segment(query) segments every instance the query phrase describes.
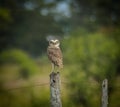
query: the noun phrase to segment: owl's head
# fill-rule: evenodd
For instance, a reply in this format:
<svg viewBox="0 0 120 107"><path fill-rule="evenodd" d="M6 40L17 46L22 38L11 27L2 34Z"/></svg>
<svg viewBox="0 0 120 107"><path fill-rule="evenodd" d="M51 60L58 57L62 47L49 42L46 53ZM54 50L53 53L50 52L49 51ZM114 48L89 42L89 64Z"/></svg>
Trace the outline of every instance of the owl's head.
<svg viewBox="0 0 120 107"><path fill-rule="evenodd" d="M50 46L59 47L60 43L59 40L55 39L56 40L50 40L49 43Z"/></svg>

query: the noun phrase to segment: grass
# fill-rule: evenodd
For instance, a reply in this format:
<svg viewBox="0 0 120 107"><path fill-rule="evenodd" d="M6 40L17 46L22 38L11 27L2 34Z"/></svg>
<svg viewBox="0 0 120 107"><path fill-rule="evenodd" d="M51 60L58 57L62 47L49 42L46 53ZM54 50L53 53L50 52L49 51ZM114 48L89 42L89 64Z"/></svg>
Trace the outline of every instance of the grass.
<svg viewBox="0 0 120 107"><path fill-rule="evenodd" d="M64 40L62 44L63 49L64 61L64 68L60 71L62 83L61 86L61 90L62 102L64 107L85 107L89 105L93 107L100 106L101 83L104 78L108 77L110 82L113 82L108 84L113 88L110 95L110 107L114 106L118 107L120 104L118 100L119 96L118 97L119 93L118 88L114 87L113 83L119 83L119 77L117 80L116 79L116 63L116 59L118 55L118 48L114 40L106 37L106 36L101 34L95 33L96 34L92 34L84 36L74 36L74 35ZM39 58L35 59L31 58L28 54L20 50L12 50L5 52L1 55L0 56L0 64L2 61L2 66L0 66L0 107L7 107L5 106L14 107L22 107L20 106L27 107L49 107L50 105L50 96L49 77L51 70L51 66L50 62L47 57L47 55L40 56ZM13 88L15 87L19 87L18 89L8 90L10 91L6 90L9 88ZM26 88L21 88L21 86L25 87ZM115 79L116 81L111 81ZM68 44L69 42L69 46L68 48ZM113 47L115 48L110 48Z"/></svg>
<svg viewBox="0 0 120 107"><path fill-rule="evenodd" d="M19 64L13 63L7 63L3 64L0 68L0 80L2 83L2 88L6 91L3 93L2 91L0 94L0 107L7 107L5 106L14 107L22 107L20 106L27 107L49 107L50 105L50 96L49 77L51 70L51 65L46 57L46 59L42 58L44 59L41 58L40 62L37 61L40 59L35 60L35 62L38 68L38 71L32 74L28 74L31 75L27 79L22 77L20 71L21 73L21 67ZM67 107L67 102L68 101L64 100L68 98L68 95L66 86L65 81L66 83L65 75L64 71L61 70L61 77L64 82L65 83L61 85L61 94L63 103L65 103ZM9 99L10 96L10 101Z"/></svg>

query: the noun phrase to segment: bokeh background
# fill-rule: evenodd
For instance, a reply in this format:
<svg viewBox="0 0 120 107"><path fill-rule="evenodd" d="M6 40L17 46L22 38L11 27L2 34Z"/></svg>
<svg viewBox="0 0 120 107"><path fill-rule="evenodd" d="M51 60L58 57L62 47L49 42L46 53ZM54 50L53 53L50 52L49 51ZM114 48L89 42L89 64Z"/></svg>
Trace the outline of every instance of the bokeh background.
<svg viewBox="0 0 120 107"><path fill-rule="evenodd" d="M47 57L46 53L46 49L48 45L48 38L58 38L61 42L61 48L63 52L64 62L64 67L61 71L61 95L62 99L63 107L101 107L101 85L103 80L107 77L109 84L108 88L109 90L109 107L120 107L120 51L120 0L0 0L0 107L50 107L49 76L51 70L51 66L50 62Z"/></svg>

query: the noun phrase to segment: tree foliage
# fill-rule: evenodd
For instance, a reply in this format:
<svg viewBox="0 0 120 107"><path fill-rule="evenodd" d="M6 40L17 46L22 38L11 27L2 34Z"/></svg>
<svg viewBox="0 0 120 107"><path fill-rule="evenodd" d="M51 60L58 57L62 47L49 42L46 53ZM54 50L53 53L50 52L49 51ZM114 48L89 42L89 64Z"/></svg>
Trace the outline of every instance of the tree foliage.
<svg viewBox="0 0 120 107"><path fill-rule="evenodd" d="M68 77L70 81L70 86L71 92L70 90L71 101L75 102L77 107L77 105L79 105L87 107L90 106L94 107L100 105L101 102L100 101L101 84L103 79L106 78L109 80L109 87L113 87L114 81L115 77L116 79L116 74L117 62L116 64L118 53L119 55L118 48L118 47L114 39L106 37L105 35L99 32L95 33L88 34L84 36L78 36L76 35L80 35L78 30L74 33L73 34L74 36L71 35L68 39L64 40L63 44L65 49L64 51L65 63L69 69L69 72L67 69L66 72L68 72ZM110 92L110 98L112 97L111 94L113 92ZM69 47L68 45L69 42ZM98 96L99 94L99 98Z"/></svg>
<svg viewBox="0 0 120 107"><path fill-rule="evenodd" d="M38 68L34 61L24 52L20 50L15 49L13 50L9 50L5 51L0 54L0 62L1 66L7 63L12 63L17 65L20 66L20 74L23 78L27 78L33 74L38 71Z"/></svg>
<svg viewBox="0 0 120 107"><path fill-rule="evenodd" d="M53 0L5 0L1 0L0 3L0 33L1 37L0 42L0 49L1 51L6 49L7 48L18 48L23 49L35 56L45 52L46 46L46 36L52 35L63 36L63 34L67 34L78 27L82 26L82 27L90 30L94 30L99 28L101 26L110 26L117 27L119 26L120 18L119 13L120 9L118 4L120 4L118 0L114 1L112 0L108 1L94 0L90 1L86 0L57 0L59 1Z"/></svg>

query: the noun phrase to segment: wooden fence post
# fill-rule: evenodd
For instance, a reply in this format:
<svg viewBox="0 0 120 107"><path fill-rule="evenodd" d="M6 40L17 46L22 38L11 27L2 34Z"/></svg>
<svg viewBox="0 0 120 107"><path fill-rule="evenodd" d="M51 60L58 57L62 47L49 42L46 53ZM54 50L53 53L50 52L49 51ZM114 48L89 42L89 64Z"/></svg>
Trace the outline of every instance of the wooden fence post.
<svg viewBox="0 0 120 107"><path fill-rule="evenodd" d="M51 107L62 107L61 99L60 90L60 74L58 71L57 73L53 72L50 74L50 97Z"/></svg>
<svg viewBox="0 0 120 107"><path fill-rule="evenodd" d="M102 83L102 107L107 107L108 105L108 80L106 79L104 79Z"/></svg>

